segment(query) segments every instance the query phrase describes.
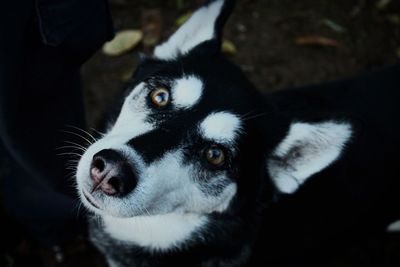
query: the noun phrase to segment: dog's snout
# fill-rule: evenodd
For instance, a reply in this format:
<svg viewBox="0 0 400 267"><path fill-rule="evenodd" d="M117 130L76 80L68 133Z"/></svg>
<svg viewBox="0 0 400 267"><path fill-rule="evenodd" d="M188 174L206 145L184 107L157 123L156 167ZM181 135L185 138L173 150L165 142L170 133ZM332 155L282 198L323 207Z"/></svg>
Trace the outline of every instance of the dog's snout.
<svg viewBox="0 0 400 267"><path fill-rule="evenodd" d="M93 191L100 190L104 193L111 196L123 196L131 192L136 187L137 179L136 171L133 164L129 163L127 159L118 151L110 149L104 149L94 155L93 158L90 170L90 176L94 183Z"/></svg>

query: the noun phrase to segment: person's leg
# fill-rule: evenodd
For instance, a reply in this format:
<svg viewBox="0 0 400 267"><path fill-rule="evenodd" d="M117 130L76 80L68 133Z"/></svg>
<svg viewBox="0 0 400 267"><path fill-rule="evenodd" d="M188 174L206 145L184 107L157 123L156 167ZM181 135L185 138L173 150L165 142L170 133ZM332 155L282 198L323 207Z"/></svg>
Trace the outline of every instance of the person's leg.
<svg viewBox="0 0 400 267"><path fill-rule="evenodd" d="M35 238L48 245L54 245L63 241L72 236L71 232L77 231L77 217L76 204L73 199L65 194L69 187L65 172L65 158L56 157L56 147L61 146L62 134L61 130L68 124L84 128L84 113L79 78L79 70L75 67L71 67L62 61L63 56L54 48L47 48L40 43L34 28L29 26L25 29L24 42L7 40L14 43L16 52L5 56L5 66L9 71L15 81L9 81L10 87L3 89L2 96L4 102L2 113L4 117L4 125L7 152L12 159L9 168L8 176L3 178L2 186L5 210L21 224L26 227Z"/></svg>
<svg viewBox="0 0 400 267"><path fill-rule="evenodd" d="M79 28L64 26L68 31L64 36L62 27L53 33L63 37L59 43L45 44L52 35L46 31L54 25L61 25L45 12L40 13L40 3L45 1L26 0L23 2L8 1L2 5L4 22L1 30L2 40L0 48L0 138L4 145L6 153L11 162L8 175L2 178L3 197L5 210L30 232L38 240L47 245L59 244L72 237L72 233L77 231L78 219L77 204L71 181L66 170L66 158L56 156L58 148L65 145L64 141L80 142L75 137L64 132L68 125L84 128L84 113L79 74L79 67L104 41L111 37L108 13L105 1L90 1L74 6L75 1L70 1L73 8L64 6L55 8L53 14L59 12L66 15L75 16L75 8L90 10L87 5L93 5L93 13L104 13L102 17L76 18L75 22L84 22ZM45 6L45 10L49 10L49 6Z"/></svg>

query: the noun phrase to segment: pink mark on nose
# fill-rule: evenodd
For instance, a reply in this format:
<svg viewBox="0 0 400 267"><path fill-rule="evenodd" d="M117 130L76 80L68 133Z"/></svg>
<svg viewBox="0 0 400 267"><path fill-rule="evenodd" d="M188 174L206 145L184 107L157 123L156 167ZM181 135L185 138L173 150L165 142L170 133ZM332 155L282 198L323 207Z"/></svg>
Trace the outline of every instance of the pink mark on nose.
<svg viewBox="0 0 400 267"><path fill-rule="evenodd" d="M102 170L96 167L92 167L90 170L90 176L94 183L92 191L92 193L97 190L99 189L104 193L108 195L114 195L117 193L117 189L115 187L115 180L117 179L113 179L115 174L116 170L115 170L111 168L105 168ZM114 181L114 186L113 184L112 180L113 181Z"/></svg>
<svg viewBox="0 0 400 267"><path fill-rule="evenodd" d="M106 181L104 181L99 185L101 189L105 194L110 195L114 195L118 192L117 191L109 182L109 179L103 179Z"/></svg>
<svg viewBox="0 0 400 267"><path fill-rule="evenodd" d="M104 178L105 177L104 172L105 171L102 171L95 167L93 167L92 169L91 167L90 174L92 175L90 175L92 179L95 183L95 184L99 184Z"/></svg>

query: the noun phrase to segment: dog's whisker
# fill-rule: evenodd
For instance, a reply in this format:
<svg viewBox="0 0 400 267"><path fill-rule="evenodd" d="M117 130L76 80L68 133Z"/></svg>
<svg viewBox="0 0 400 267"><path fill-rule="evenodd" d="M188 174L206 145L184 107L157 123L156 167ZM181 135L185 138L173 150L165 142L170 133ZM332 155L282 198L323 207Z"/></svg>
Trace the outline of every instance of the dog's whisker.
<svg viewBox="0 0 400 267"><path fill-rule="evenodd" d="M78 127L71 125L67 125L67 127L75 129L79 131L80 131L88 136L92 139L93 139L93 142L96 142L97 140L94 136L87 131Z"/></svg>
<svg viewBox="0 0 400 267"><path fill-rule="evenodd" d="M68 149L72 149L79 150L84 152L87 150L84 148L73 146L62 146L55 149L57 150Z"/></svg>
<svg viewBox="0 0 400 267"><path fill-rule="evenodd" d="M88 148L80 144L70 141L66 141L68 140L64 141L64 143L75 146L79 147L86 150Z"/></svg>
<svg viewBox="0 0 400 267"><path fill-rule="evenodd" d="M82 208L83 203L78 199L77 202L76 206L77 214L76 213L77 218L80 216Z"/></svg>
<svg viewBox="0 0 400 267"><path fill-rule="evenodd" d="M80 159L72 159L70 160L66 163L67 168L68 167L75 166L77 166L78 162L79 164Z"/></svg>
<svg viewBox="0 0 400 267"><path fill-rule="evenodd" d="M80 157L83 155L81 154L72 152L68 152L66 153L59 153L55 155L60 156L66 156L64 155L76 156Z"/></svg>
<svg viewBox="0 0 400 267"><path fill-rule="evenodd" d="M66 168L65 166L66 170L77 170L77 165L75 164L74 165L70 165L68 166L67 164Z"/></svg>
<svg viewBox="0 0 400 267"><path fill-rule="evenodd" d="M90 145L93 144L93 141L91 141L85 137L77 133L65 130L61 130L62 132L70 134L78 137L83 139L85 141Z"/></svg>
<svg viewBox="0 0 400 267"><path fill-rule="evenodd" d="M73 167L72 165L66 167L66 169L76 169L77 167L75 163Z"/></svg>
<svg viewBox="0 0 400 267"><path fill-rule="evenodd" d="M100 131L92 127L90 129L98 134L103 137L107 134L105 133Z"/></svg>
<svg viewBox="0 0 400 267"><path fill-rule="evenodd" d="M244 118L243 119L244 121L248 121L256 118L262 117L268 115L265 113L259 113L261 114L256 114L256 115Z"/></svg>
<svg viewBox="0 0 400 267"><path fill-rule="evenodd" d="M241 117L239 118L244 119L248 116L253 115L251 114L257 111L255 110L251 110L253 111L250 111L242 115L239 116Z"/></svg>
<svg viewBox="0 0 400 267"><path fill-rule="evenodd" d="M147 208L145 207L143 207L145 211L148 216L152 216L151 215Z"/></svg>

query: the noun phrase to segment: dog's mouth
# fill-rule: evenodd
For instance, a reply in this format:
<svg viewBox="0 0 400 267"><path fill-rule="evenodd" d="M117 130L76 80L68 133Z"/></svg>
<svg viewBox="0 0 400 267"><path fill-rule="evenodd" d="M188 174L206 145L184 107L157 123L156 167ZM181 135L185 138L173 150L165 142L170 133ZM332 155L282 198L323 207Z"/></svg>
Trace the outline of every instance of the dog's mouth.
<svg viewBox="0 0 400 267"><path fill-rule="evenodd" d="M98 209L101 209L100 205L98 203L95 199L90 193L85 190L82 190L83 195L87 201L88 202L94 207Z"/></svg>

